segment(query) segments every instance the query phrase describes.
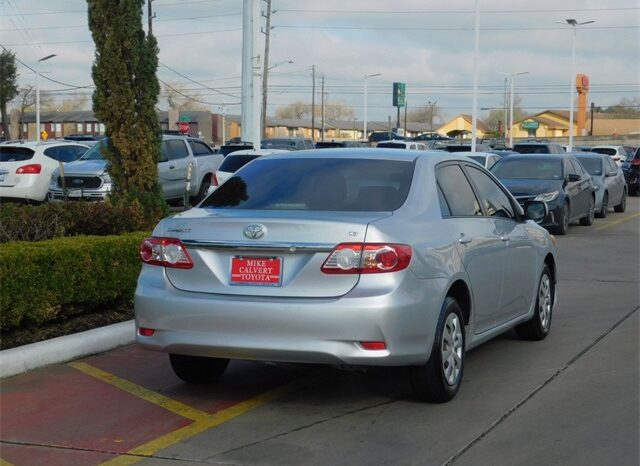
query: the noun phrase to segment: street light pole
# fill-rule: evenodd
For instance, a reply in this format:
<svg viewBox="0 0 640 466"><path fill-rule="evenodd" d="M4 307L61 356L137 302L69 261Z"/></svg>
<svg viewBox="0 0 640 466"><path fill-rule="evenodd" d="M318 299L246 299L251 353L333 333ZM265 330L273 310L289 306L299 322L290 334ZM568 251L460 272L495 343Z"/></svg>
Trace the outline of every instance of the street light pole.
<svg viewBox="0 0 640 466"><path fill-rule="evenodd" d="M41 137L40 136L40 92L39 82L40 70L39 65L36 70L36 141L40 141ZM56 54L52 54L38 60L38 63L45 61L56 56Z"/></svg>
<svg viewBox="0 0 640 466"><path fill-rule="evenodd" d="M576 44L576 30L577 26L593 23L596 21L590 20L592 21L579 22L575 19L566 19L565 22L556 22L559 24L565 24L572 27L572 45L571 68L570 84L569 88L570 104L569 140L569 143L567 148L567 152L571 152L573 149L573 139L574 127L573 123L574 119L574 97L575 73L576 75L575 66Z"/></svg>
<svg viewBox="0 0 640 466"><path fill-rule="evenodd" d="M513 149L513 125L514 97L514 77L520 75L529 74L526 70L525 72L513 73L509 73L510 85L510 101L509 136L509 147Z"/></svg>
<svg viewBox="0 0 640 466"><path fill-rule="evenodd" d="M371 77L380 76L382 73L377 73L373 74L364 76L364 104L363 127L363 139L367 139L367 111L368 107L367 100L367 89L368 91L367 83L367 79Z"/></svg>
<svg viewBox="0 0 640 466"><path fill-rule="evenodd" d="M472 109L472 131L471 152L476 152L477 123L477 117L478 109L477 111L479 69L478 71L479 49L480 11L479 4L479 0L475 0L475 5L474 51L473 72L473 86Z"/></svg>

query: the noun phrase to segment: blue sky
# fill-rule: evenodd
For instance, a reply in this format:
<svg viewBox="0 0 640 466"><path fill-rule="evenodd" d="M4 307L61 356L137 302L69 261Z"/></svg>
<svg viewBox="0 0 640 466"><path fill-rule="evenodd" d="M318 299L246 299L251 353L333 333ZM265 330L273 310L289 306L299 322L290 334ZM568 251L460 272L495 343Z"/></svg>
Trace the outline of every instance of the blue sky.
<svg viewBox="0 0 640 466"><path fill-rule="evenodd" d="M474 1L380 0L273 0L274 13L270 62L294 61L277 67L270 74L269 113L295 100L311 101L311 66L315 64L318 78L324 73L328 103L344 103L352 107L361 120L363 108L363 75L377 73L383 74L369 80L369 118L383 120L395 113L390 101L393 81L407 82L407 100L410 109L436 100L446 116L470 112L473 56ZM545 0L531 1L480 0L481 15L479 108L502 108L504 73L529 71L516 79L516 89L530 114L546 108L567 108L569 103L571 28L554 23L568 18L597 21L578 30L576 71L590 76L592 88L589 100L603 107L640 94L640 4L635 0ZM230 105L229 112L239 113L240 89L242 0L154 0L154 31L159 41L161 67L157 73L162 80L180 85L216 111L222 102ZM41 65L47 76L68 85L92 86L90 72L94 50L87 24L85 0L0 0L1 44L15 52L19 59L33 67L39 58L55 52L57 56ZM77 89L45 81L41 89L54 90L61 96L92 92L90 87ZM20 84L34 84L34 73L20 66ZM206 88L185 79L181 74L202 83Z"/></svg>

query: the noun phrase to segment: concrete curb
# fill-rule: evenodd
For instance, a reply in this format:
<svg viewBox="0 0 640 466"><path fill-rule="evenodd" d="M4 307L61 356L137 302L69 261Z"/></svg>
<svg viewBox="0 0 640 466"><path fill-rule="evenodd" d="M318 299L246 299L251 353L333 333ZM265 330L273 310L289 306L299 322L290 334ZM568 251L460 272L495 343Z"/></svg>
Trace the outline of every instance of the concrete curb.
<svg viewBox="0 0 640 466"><path fill-rule="evenodd" d="M65 362L88 355L103 352L121 346L133 343L135 339L135 325L134 320L123 322L70 335L55 338L40 342L0 351L0 379L20 374L46 365Z"/></svg>

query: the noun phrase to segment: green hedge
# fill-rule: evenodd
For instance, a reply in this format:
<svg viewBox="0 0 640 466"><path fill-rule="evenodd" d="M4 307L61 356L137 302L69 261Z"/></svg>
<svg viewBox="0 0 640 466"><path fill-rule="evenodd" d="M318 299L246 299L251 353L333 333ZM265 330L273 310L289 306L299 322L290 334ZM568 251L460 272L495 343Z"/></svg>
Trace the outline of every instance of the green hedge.
<svg viewBox="0 0 640 466"><path fill-rule="evenodd" d="M38 242L13 242L0 245L0 329L4 331L21 326L45 323L55 319L124 303L131 304L141 266L138 254L139 243L150 233L137 232L114 236L82 236L62 238Z"/></svg>
<svg viewBox="0 0 640 466"><path fill-rule="evenodd" d="M35 205L16 204L7 202L0 203L0 243L15 241L41 241L65 236L92 235L106 236L138 231L151 230L157 223L159 219L145 211L138 202L125 205L113 205L108 202L93 202L75 201L70 202Z"/></svg>

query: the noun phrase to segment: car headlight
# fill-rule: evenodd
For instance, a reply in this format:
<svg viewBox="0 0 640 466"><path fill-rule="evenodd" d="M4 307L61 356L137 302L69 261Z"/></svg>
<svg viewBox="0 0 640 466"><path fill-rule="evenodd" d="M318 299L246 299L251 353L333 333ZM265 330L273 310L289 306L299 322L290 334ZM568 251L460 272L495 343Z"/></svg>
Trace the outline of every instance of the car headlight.
<svg viewBox="0 0 640 466"><path fill-rule="evenodd" d="M554 200L558 197L559 193L559 191L555 191L553 192L540 194L536 196L534 200L537 201L550 202Z"/></svg>
<svg viewBox="0 0 640 466"><path fill-rule="evenodd" d="M108 172L106 171L101 174L101 178L103 179L105 184L109 183L113 182L112 181Z"/></svg>

